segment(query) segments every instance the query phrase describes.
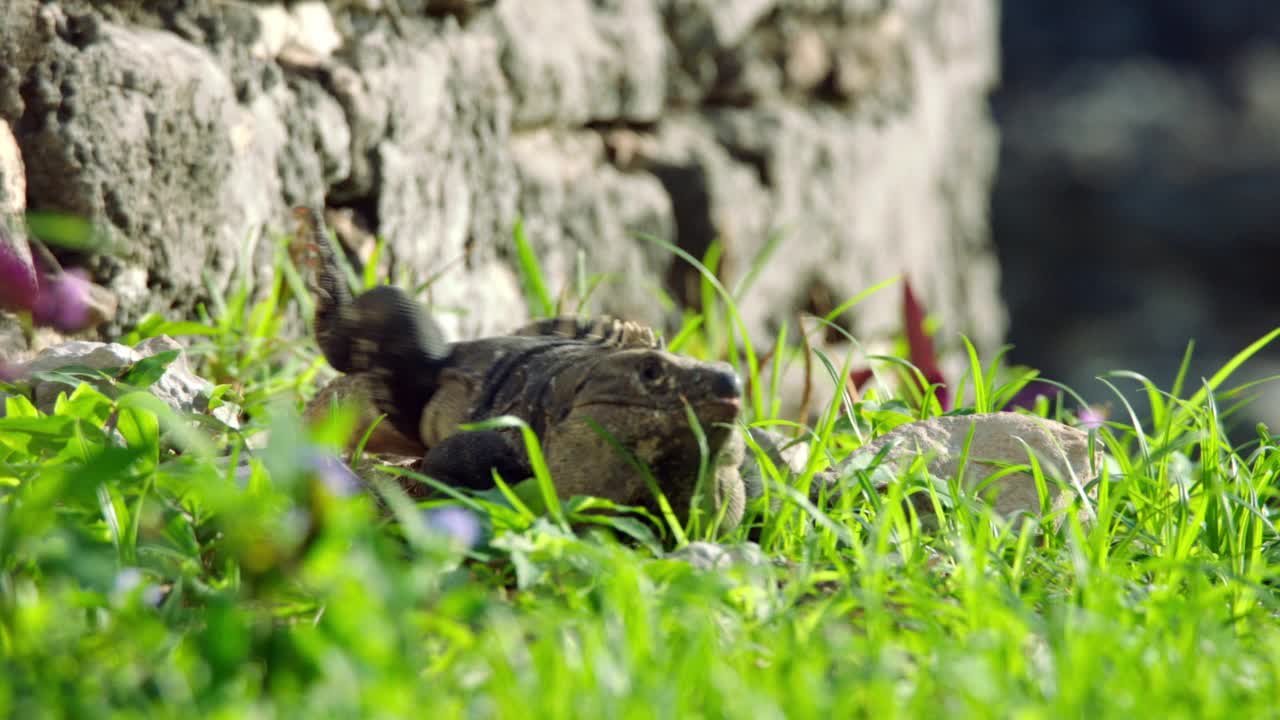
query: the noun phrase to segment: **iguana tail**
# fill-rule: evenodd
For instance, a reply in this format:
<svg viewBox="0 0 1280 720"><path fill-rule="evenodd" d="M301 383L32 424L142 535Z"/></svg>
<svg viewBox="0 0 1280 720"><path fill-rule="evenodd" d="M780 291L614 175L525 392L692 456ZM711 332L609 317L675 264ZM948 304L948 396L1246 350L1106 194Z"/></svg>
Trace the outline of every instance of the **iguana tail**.
<svg viewBox="0 0 1280 720"><path fill-rule="evenodd" d="M314 324L313 331L320 349L332 367L341 372L352 372L350 352L352 344L351 329L357 326L353 296L336 256L337 250L332 245L320 214L312 208L298 207L292 211L298 222L296 251L311 266L306 274L307 284L315 305Z"/></svg>
<svg viewBox="0 0 1280 720"><path fill-rule="evenodd" d="M353 297L319 212L303 207L293 210L300 223L298 236L306 255L315 262L309 276L309 287L315 302L314 332L320 349L331 366L343 373L368 373L371 377L372 400L398 430L411 438L418 438L421 412L436 390L439 372L448 362L450 348L441 330L430 315L404 291L395 286L381 285Z"/></svg>

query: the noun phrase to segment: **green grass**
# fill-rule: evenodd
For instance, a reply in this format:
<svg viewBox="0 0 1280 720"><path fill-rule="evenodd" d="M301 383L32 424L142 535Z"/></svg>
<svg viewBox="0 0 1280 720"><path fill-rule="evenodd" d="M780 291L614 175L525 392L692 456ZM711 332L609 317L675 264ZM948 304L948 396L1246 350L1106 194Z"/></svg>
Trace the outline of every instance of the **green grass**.
<svg viewBox="0 0 1280 720"><path fill-rule="evenodd" d="M387 476L368 492L353 492L315 464L350 433L350 417L305 431L296 417L302 401L330 373L308 340L285 339L281 323L300 308L296 276L283 253L274 282L257 301L247 278L193 324L150 318L129 340L167 331L193 339L192 364L245 410L240 431L175 415L144 391L166 357L65 395L51 414L40 413L12 386L0 428L0 717L638 717L865 718L1272 717L1280 697L1275 478L1280 465L1275 436L1260 426L1255 440L1232 447L1224 431L1252 386L1228 387L1230 373L1274 338L1268 335L1194 390L1183 379L1166 392L1134 372L1110 375L1122 413L1094 434L1111 458L1096 488L1093 524L1069 516L1016 525L977 505L952 501L946 477L933 485L943 519L931 531L901 508L902 483L883 498L867 490L814 506L805 492L814 473L897 425L936 412L936 403L888 395L877 382L859 399L838 395L810 428L778 415L777 364L805 362L805 353L774 338L747 338L736 307L746 288L729 291L707 273L703 307L673 335L685 353L738 360L752 387L746 422L808 437L816 450L805 472L792 476L766 463L767 495L721 543L739 544L754 536L774 564L704 573L663 555L674 546L713 536L714 518L695 517L683 528L585 497L560 503L549 496L545 468L524 484L415 504ZM1031 375L982 358L966 343L970 366L958 412L999 408ZM427 526L425 509L460 504L483 518L486 540L468 551ZM516 253L530 299L543 312L560 309L521 235ZM848 371L852 360L811 354L817 383ZM1149 401L1150 417L1132 414L1127 398L1136 391ZM875 366L887 379L903 366L887 358ZM578 274L577 300L600 285Z"/></svg>

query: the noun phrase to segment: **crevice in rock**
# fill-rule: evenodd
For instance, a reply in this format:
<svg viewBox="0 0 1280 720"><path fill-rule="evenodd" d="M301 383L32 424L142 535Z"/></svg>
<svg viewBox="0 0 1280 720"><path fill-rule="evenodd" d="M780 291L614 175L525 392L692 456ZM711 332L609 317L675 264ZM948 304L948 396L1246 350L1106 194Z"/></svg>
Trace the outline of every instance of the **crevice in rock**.
<svg viewBox="0 0 1280 720"><path fill-rule="evenodd" d="M326 196L324 206L324 218L328 227L332 230L354 271L358 274L363 273L365 265L372 252L378 231L378 202L376 194L347 199L335 199L332 195ZM394 258L388 258L388 262L394 262Z"/></svg>
<svg viewBox="0 0 1280 720"><path fill-rule="evenodd" d="M462 25L466 25L480 15L490 11L497 5L497 0L426 0L425 5L420 12L427 17L438 18L453 17ZM403 8L405 0L399 0Z"/></svg>
<svg viewBox="0 0 1280 720"><path fill-rule="evenodd" d="M615 168L624 172L635 170L641 164L646 153L646 147L654 138L657 132L659 123L655 121L640 121L620 119L596 120L589 122L582 127L586 130L595 132L601 138L604 148L604 155L607 162Z"/></svg>
<svg viewBox="0 0 1280 720"><path fill-rule="evenodd" d="M656 131L659 124L658 120L645 121L622 118L613 118L609 119L598 119L589 121L582 127L602 134L617 130L628 130L640 133L652 133Z"/></svg>
<svg viewBox="0 0 1280 720"><path fill-rule="evenodd" d="M654 163L647 168L662 184L670 197L676 226L676 244L698 260L702 260L716 235L716 229L711 213L711 198L705 169L696 165L679 165L663 163ZM700 274L697 269L682 259L675 258L668 269L666 282L669 289L683 305L696 309L701 309ZM708 268L718 274L719 268Z"/></svg>
<svg viewBox="0 0 1280 720"><path fill-rule="evenodd" d="M800 286L801 302L797 303L803 312L822 318L838 307L837 294L826 281L816 275L811 275L809 281ZM823 335L824 342L828 344L841 344L847 339L840 333L839 328L852 335L854 328L850 312L846 311L832 319L832 325L824 326Z"/></svg>
<svg viewBox="0 0 1280 720"><path fill-rule="evenodd" d="M19 86L18 91L22 101L24 111L14 129L20 143L24 136L40 133L44 129L46 117L55 99L53 95L58 91L46 80L41 79L40 74L34 71L29 73Z"/></svg>
<svg viewBox="0 0 1280 720"><path fill-rule="evenodd" d="M763 188L773 188L769 163L764 152L749 150L731 145L721 145L733 160L749 167L753 170L757 180Z"/></svg>

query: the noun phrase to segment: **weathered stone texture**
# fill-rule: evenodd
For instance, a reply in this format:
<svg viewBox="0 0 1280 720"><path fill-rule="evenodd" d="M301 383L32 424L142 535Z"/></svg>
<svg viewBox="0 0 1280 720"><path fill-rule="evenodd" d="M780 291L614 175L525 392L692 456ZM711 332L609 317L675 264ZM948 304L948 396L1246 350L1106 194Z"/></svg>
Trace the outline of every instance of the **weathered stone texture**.
<svg viewBox="0 0 1280 720"><path fill-rule="evenodd" d="M26 206L26 189L25 170L20 151L11 129L7 123L0 121L0 212L6 219L24 211Z"/></svg>
<svg viewBox="0 0 1280 720"><path fill-rule="evenodd" d="M166 403L176 412L206 414L233 428L239 428L238 408L230 404L224 404L210 410L210 398L214 387L212 383L193 374L189 367L181 345L167 336L157 336L131 347L119 344L87 341L70 341L46 348L33 358L13 368L24 383L30 383L31 395L37 408L46 413L53 413L59 395L73 393L76 386L60 379L42 378L40 373L67 368L116 371L129 367L145 358L171 351L178 351L178 355L166 368L163 374L147 387L147 391ZM89 381L101 391L109 391L111 384L107 379ZM0 417L4 414L4 395L0 392Z"/></svg>
<svg viewBox="0 0 1280 720"><path fill-rule="evenodd" d="M732 287L775 231L784 240L740 307L750 329L762 345L780 320L812 306L816 288L836 303L893 274L908 271L930 308L987 348L1002 340L1004 322L987 235L985 210L996 141L984 104L996 74L994 1L684 0L508 0L481 2L125 3L7 1L0 33L0 119L10 122L25 157L30 208L87 214L107 228L115 246L94 261L95 278L121 295L120 326L150 311L185 314L206 294L205 278L222 289L242 262L265 272L271 234L289 229L287 208L304 201L348 212L357 227L388 239L394 272L403 283L436 277L423 298L440 309L445 329L458 337L509 329L526 315L513 260L511 229L519 216L556 293L572 284L575 261L607 277L588 308L670 326L674 316L658 296L697 303L696 279L641 233L671 240L698 256L718 237L726 246L721 272ZM891 293L863 304L846 323L865 335L898 329L898 313Z"/></svg>
<svg viewBox="0 0 1280 720"><path fill-rule="evenodd" d="M1001 515L1010 516L1019 513L1038 514L1042 504L1033 474L1025 471L1007 472L1009 467L1030 468L1033 456L1045 479L1046 505L1053 511L1061 511L1077 499L1093 494L1088 487L1099 476L1103 461L1101 448L1092 446L1087 432L1055 421L1011 412L999 412L961 416L939 417L903 425L860 448L845 462L862 468L872 463L879 453L885 452L879 466L889 471L876 485L901 478L911 465L923 458L930 473L939 481L959 480L965 490L985 500ZM912 498L918 512L932 515L931 502L922 495ZM1092 518L1091 505L1082 505L1082 518Z"/></svg>

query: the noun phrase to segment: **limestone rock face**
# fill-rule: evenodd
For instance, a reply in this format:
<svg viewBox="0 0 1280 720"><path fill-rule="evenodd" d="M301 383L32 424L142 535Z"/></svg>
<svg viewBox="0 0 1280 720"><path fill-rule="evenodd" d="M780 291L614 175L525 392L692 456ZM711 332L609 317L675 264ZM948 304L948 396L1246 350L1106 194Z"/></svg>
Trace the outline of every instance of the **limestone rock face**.
<svg viewBox="0 0 1280 720"><path fill-rule="evenodd" d="M36 274L21 218L24 211L26 194L24 165L15 139L7 123L0 121L0 309L12 309L25 307L30 298L35 296L37 288ZM15 347L19 334L17 326L10 327L0 318L0 343L4 342L7 336L13 336L12 343ZM8 355L0 350L0 361Z"/></svg>
<svg viewBox="0 0 1280 720"><path fill-rule="evenodd" d="M26 206L26 187L25 170L20 151L11 129L6 122L0 121L0 214L7 216L23 212Z"/></svg>
<svg viewBox="0 0 1280 720"><path fill-rule="evenodd" d="M246 3L199 0L177 4L6 1L0 31L0 119L9 123L23 156L29 208L88 216L110 242L90 255L93 278L120 298L119 315L101 331L108 337L151 311L181 318L247 267L265 276L278 234L290 230L288 206L306 202L349 216L354 227L387 239L386 267L398 282L420 286L448 332L459 338L504 331L527 316L516 270L511 229L521 219L553 292L572 294L578 264L601 283L585 308L674 328L681 307L700 302L691 268L643 236L661 237L700 258L715 239L724 244L719 273L730 288L741 282L775 233L781 241L738 305L757 344L798 310L826 311L873 283L907 271L929 308L988 350L1002 340L1004 323L985 215L996 137L984 104L997 76L995 1L710 0L550 0ZM898 329L897 306L889 293L866 301L840 321L866 338Z"/></svg>

